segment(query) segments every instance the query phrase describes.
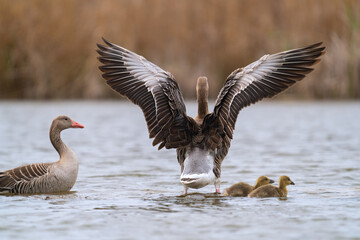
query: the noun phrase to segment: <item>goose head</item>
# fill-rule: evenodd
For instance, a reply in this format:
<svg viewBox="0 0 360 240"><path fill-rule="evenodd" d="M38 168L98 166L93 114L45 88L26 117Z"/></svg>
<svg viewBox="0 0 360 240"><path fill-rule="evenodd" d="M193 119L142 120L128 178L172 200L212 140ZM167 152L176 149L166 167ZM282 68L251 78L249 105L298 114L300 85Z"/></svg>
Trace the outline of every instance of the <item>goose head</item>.
<svg viewBox="0 0 360 240"><path fill-rule="evenodd" d="M69 117L67 116L62 115L60 116L59 116L54 119L52 124L53 126L54 127L60 130L62 130L70 128L84 128L84 126L74 121Z"/></svg>
<svg viewBox="0 0 360 240"><path fill-rule="evenodd" d="M209 86L207 77L204 76L200 76L197 80L196 90L198 99L199 100L207 101L208 100L208 96Z"/></svg>
<svg viewBox="0 0 360 240"><path fill-rule="evenodd" d="M264 176L260 176L257 180L254 188L256 189L257 188L261 186L269 184L274 183L274 180L267 178L269 177Z"/></svg>
<svg viewBox="0 0 360 240"><path fill-rule="evenodd" d="M205 116L209 113L208 106L208 98L209 86L207 78L203 76L202 76L197 79L196 91L198 106L198 113L196 117L194 118L197 123L200 124L201 124Z"/></svg>
<svg viewBox="0 0 360 240"><path fill-rule="evenodd" d="M285 187L289 185L295 185L295 183L287 176L284 175L279 178L279 182L280 188L283 187Z"/></svg>

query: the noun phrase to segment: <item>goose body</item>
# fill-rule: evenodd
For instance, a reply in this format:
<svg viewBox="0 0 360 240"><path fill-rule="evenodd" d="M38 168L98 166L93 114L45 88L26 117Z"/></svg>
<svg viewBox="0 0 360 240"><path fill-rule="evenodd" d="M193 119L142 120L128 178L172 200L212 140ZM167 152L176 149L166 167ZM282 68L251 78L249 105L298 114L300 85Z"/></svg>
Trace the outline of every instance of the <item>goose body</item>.
<svg viewBox="0 0 360 240"><path fill-rule="evenodd" d="M287 176L281 176L279 179L279 187L278 187L271 185L265 185L258 188L252 191L248 196L251 197L261 198L276 197L287 197L287 193L288 193L286 186L291 185L295 185L295 183Z"/></svg>
<svg viewBox="0 0 360 240"><path fill-rule="evenodd" d="M264 56L258 60L241 69L237 69L228 76L216 100L213 112L208 112L208 82L206 77L199 77L196 86L198 109L198 114L193 118L187 115L183 98L178 85L173 75L133 52L103 39L106 45L98 44L99 61L103 64L99 69L104 72L102 76L110 87L142 108L147 125L150 138L154 138L153 145L159 144L159 149L164 147L168 149L173 148L177 149L177 159L181 167L180 181L184 186L185 195L189 188L200 188L210 184L215 184L216 193L220 193L221 164L228 152L238 114L241 109L266 97L271 97L286 89L312 71L310 67L319 61L319 57L324 53L324 47L319 43L306 47Z"/></svg>
<svg viewBox="0 0 360 240"><path fill-rule="evenodd" d="M257 180L254 186L251 186L250 184L243 182L237 183L228 188L225 189L223 193L223 196L242 197L247 197L249 193L258 188L262 186L267 185L274 182L273 180L265 176L260 176Z"/></svg>
<svg viewBox="0 0 360 240"><path fill-rule="evenodd" d="M50 130L50 139L52 144L61 157L57 162L49 163L36 163L22 166L12 169L6 171L0 172L0 192L24 194L43 193L47 193L68 191L72 188L76 181L78 172L78 160L75 154L60 138L60 132L65 129L70 128L83 128L83 126L66 116L59 116L53 120Z"/></svg>

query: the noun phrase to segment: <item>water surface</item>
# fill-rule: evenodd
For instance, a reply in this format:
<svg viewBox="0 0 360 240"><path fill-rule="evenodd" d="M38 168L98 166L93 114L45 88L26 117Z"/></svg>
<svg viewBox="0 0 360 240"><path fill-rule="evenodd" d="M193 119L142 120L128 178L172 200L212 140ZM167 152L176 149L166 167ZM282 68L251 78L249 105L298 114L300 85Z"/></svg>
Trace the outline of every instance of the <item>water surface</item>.
<svg viewBox="0 0 360 240"><path fill-rule="evenodd" d="M288 187L288 200L220 197L214 193L214 185L197 190L189 189L190 195L182 196L183 187L179 182L180 171L174 150L158 150L151 145L142 113L138 107L128 102L16 102L2 101L0 105L0 171L35 162L51 162L59 159L49 140L48 132L52 119L61 114L68 115L81 124L85 125L85 129L69 129L62 133L63 140L79 156L80 166L78 179L70 194L45 194L25 196L0 196L0 239L241 239L360 239L360 102L263 102L244 109L239 115L230 151L222 166L222 190L239 181L254 183L258 176L265 175L277 181L280 175L288 174L297 185ZM189 115L195 116L196 111L195 104L190 102L187 106Z"/></svg>

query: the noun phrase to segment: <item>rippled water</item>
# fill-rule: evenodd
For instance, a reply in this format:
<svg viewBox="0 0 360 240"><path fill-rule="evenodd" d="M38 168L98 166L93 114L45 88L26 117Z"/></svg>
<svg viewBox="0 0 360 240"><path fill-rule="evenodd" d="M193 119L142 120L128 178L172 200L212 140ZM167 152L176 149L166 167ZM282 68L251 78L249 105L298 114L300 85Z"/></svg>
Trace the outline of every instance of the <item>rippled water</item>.
<svg viewBox="0 0 360 240"><path fill-rule="evenodd" d="M220 197L214 194L214 185L197 190L190 189L191 194L185 197L181 196L183 188L179 181L180 169L177 162L174 150L157 151L151 144L142 114L138 107L126 102L4 102L0 103L0 169L5 170L27 163L56 161L58 157L48 138L48 130L52 119L61 114L65 114L84 125L86 129L72 129L62 132L62 138L76 153L80 161L79 179L69 194L49 194L25 196L0 196L0 239L241 239L267 238L272 239L360 239L360 102L269 102L259 103L243 110L239 115L237 126L229 153L223 163L222 174L222 190L239 181L254 183L258 176L265 175L276 180L283 174L288 174L297 185L288 187L288 200ZM188 103L188 113L193 116L196 110L194 103Z"/></svg>

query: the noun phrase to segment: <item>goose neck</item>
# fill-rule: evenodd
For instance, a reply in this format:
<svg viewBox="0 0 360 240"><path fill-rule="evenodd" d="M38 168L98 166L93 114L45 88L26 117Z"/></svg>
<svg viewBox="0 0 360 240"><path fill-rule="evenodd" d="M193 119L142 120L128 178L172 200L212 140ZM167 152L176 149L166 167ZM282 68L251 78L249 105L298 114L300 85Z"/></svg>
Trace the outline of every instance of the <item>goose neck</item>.
<svg viewBox="0 0 360 240"><path fill-rule="evenodd" d="M287 186L284 182L280 182L279 184L279 188L284 195L285 196L287 196L287 187L285 186Z"/></svg>
<svg viewBox="0 0 360 240"><path fill-rule="evenodd" d="M208 83L204 81L199 81L197 85L197 94L198 110L198 114L199 118L204 118L206 114L208 114L209 113L208 108Z"/></svg>
<svg viewBox="0 0 360 240"><path fill-rule="evenodd" d="M50 134L49 132L50 138L50 140L53 146L59 154L61 160L61 157L69 151L69 149L66 145L62 140L60 135L61 131L60 129L53 125L52 125L50 129Z"/></svg>
<svg viewBox="0 0 360 240"><path fill-rule="evenodd" d="M254 189L256 189L261 186L261 185L260 181L257 181L254 187Z"/></svg>

